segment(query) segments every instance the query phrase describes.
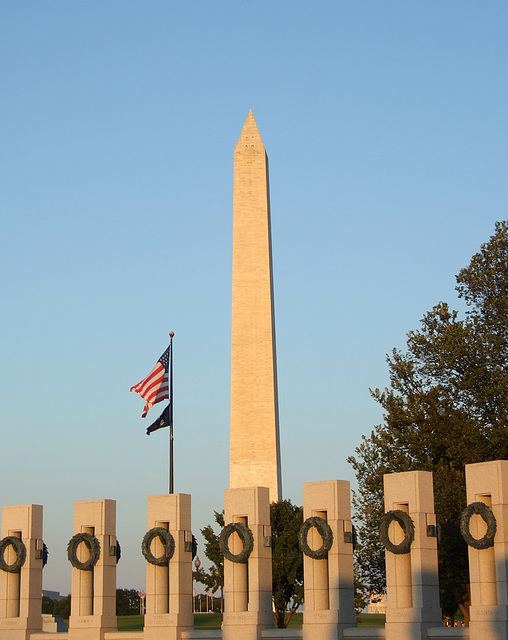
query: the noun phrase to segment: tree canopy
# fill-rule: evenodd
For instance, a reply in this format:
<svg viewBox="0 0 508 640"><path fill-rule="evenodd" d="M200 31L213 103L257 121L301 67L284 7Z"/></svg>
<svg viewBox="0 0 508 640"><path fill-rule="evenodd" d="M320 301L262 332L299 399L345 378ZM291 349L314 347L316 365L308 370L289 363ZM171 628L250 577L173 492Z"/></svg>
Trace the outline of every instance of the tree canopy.
<svg viewBox="0 0 508 640"><path fill-rule="evenodd" d="M384 553L377 534L377 527L383 511L382 496L382 474L416 469L433 471L434 477L435 505L439 528L439 565L442 608L445 614L452 614L460 606L467 620L469 603L467 549L459 533L460 514L466 504L464 466L469 463L508 458L508 221L496 223L495 232L456 277L458 297L465 302L466 312L463 318L445 302L440 302L424 315L419 329L407 333L406 351L395 350L387 357L390 379L390 388L371 390L371 394L384 410L384 422L376 426L369 436L365 436L349 460L355 470L359 488L353 502L359 523L359 547L357 559L360 580L368 593L384 591Z"/></svg>
<svg viewBox="0 0 508 640"><path fill-rule="evenodd" d="M140 598L136 589L116 589L116 615L119 616L136 615L140 613Z"/></svg>
<svg viewBox="0 0 508 640"><path fill-rule="evenodd" d="M273 540L272 563L272 588L276 627L285 629L294 613L303 602L304 598L303 579L303 555L298 542L298 533L303 521L303 509L292 504L290 500L285 500L270 504L270 516Z"/></svg>
<svg viewBox="0 0 508 640"><path fill-rule="evenodd" d="M196 580L204 585L214 593L220 589L222 599L222 590L224 582L224 558L221 552L219 544L219 535L215 533L213 526L209 524L200 530L205 540L205 555L212 563L212 567L207 571L201 565L196 571ZM225 525L224 516L224 511L220 512L214 511L214 518L217 525L222 529Z"/></svg>

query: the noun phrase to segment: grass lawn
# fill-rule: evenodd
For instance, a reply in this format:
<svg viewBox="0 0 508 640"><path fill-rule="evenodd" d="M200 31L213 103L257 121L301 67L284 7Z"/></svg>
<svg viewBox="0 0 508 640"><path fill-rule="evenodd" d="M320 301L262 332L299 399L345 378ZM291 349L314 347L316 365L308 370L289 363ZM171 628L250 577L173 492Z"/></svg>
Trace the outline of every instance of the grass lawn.
<svg viewBox="0 0 508 640"><path fill-rule="evenodd" d="M303 613L299 612L295 612L291 618L291 619L288 625L288 628L300 628L302 627L303 617Z"/></svg>
<svg viewBox="0 0 508 640"><path fill-rule="evenodd" d="M198 629L202 629L206 628L211 629L221 629L222 615L217 613L194 614L194 627ZM144 626L144 616L138 615L134 615L130 616L118 616L117 621L118 630L141 630Z"/></svg>
<svg viewBox="0 0 508 640"><path fill-rule="evenodd" d="M222 621L222 614L218 613L200 613L198 614L194 614L194 627L197 629L205 629L203 628L212 629L220 629Z"/></svg>
<svg viewBox="0 0 508 640"><path fill-rule="evenodd" d="M222 615L217 613L194 614L194 627L197 629L221 629ZM138 630L143 629L144 623L143 616L137 615L133 616L118 616L118 630ZM384 626L385 622L385 614L360 614L358 621L358 625L362 627L368 626L373 627ZM292 617L289 624L289 628L301 628L303 619L303 613L295 613Z"/></svg>
<svg viewBox="0 0 508 640"><path fill-rule="evenodd" d="M133 615L129 616L117 616L117 624L118 630L138 630L143 629L144 625L144 616L140 615Z"/></svg>
<svg viewBox="0 0 508 640"><path fill-rule="evenodd" d="M358 617L358 626L363 627L376 627L385 626L386 617L385 614L374 614L376 613L369 614L361 613Z"/></svg>

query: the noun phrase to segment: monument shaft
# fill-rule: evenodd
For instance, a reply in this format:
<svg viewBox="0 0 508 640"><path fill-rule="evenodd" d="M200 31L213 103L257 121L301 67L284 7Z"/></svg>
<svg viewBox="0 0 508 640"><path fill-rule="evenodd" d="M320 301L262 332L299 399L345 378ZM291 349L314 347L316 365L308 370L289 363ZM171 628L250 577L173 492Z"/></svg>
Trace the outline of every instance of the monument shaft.
<svg viewBox="0 0 508 640"><path fill-rule="evenodd" d="M274 306L271 243L268 167L267 155L253 115L250 111L235 148L234 159L232 328L230 453L230 488L264 486L269 488L271 502L281 498L281 478L276 364Z"/></svg>

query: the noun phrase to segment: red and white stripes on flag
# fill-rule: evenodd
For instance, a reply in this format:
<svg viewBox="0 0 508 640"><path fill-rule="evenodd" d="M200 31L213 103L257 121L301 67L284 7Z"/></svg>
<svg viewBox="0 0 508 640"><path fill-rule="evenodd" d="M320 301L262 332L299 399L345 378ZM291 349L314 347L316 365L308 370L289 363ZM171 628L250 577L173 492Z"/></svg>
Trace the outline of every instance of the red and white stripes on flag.
<svg viewBox="0 0 508 640"><path fill-rule="evenodd" d="M155 404L169 398L169 369L170 345L157 362L155 366L148 376L130 389L131 393L133 391L139 394L146 402L143 410L142 417L146 417L148 410Z"/></svg>

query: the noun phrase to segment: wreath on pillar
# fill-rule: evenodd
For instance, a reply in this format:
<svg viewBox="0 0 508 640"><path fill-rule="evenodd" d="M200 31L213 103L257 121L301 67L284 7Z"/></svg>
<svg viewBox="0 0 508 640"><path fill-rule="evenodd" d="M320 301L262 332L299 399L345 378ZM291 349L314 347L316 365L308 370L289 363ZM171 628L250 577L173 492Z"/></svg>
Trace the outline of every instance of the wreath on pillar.
<svg viewBox="0 0 508 640"><path fill-rule="evenodd" d="M145 557L146 561L157 566L167 566L173 555L175 548L175 542L173 537L169 531L161 527L153 527L144 536L141 547L143 556ZM151 544L156 537L158 537L164 548L162 555L157 557L151 552Z"/></svg>
<svg viewBox="0 0 508 640"><path fill-rule="evenodd" d="M74 568L85 571L92 571L100 556L100 543L94 536L88 533L77 533L72 537L67 546L68 560ZM79 561L77 557L77 549L81 543L84 543L89 552L89 557L84 561Z"/></svg>
<svg viewBox="0 0 508 640"><path fill-rule="evenodd" d="M301 525L298 536L299 544L300 548L304 554L313 559L326 559L333 543L333 533L329 524L322 518L317 516L313 516L306 519ZM308 543L308 533L313 526L317 530L322 539L322 546L315 550L310 547Z"/></svg>
<svg viewBox="0 0 508 640"><path fill-rule="evenodd" d="M380 538L386 550L394 554L406 554L410 552L411 545L414 539L414 523L408 514L401 510L391 510L386 513L381 520L379 527L379 532ZM390 524L396 520L404 532L404 540L398 544L394 544L389 537L388 531Z"/></svg>
<svg viewBox="0 0 508 640"><path fill-rule="evenodd" d="M480 550L489 548L493 546L497 528L497 524L496 519L491 509L485 504L481 502L473 502L464 509L461 516L460 527L461 534L468 545L476 549ZM470 531L470 523L471 517L475 514L479 514L487 525L487 531L483 537L479 539L473 537Z"/></svg>
<svg viewBox="0 0 508 640"><path fill-rule="evenodd" d="M254 546L254 537L252 531L244 523L233 522L224 527L219 537L219 547L221 552L225 558L232 562L246 564ZM238 535L243 545L242 551L237 554L233 554L229 548L229 538L235 531Z"/></svg>
<svg viewBox="0 0 508 640"><path fill-rule="evenodd" d="M14 573L18 573L25 562L26 558L26 547L22 540L14 536L5 536L0 542L0 569L7 572ZM12 564L8 564L5 560L4 555L8 546L12 546L16 554L16 559Z"/></svg>

